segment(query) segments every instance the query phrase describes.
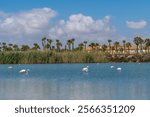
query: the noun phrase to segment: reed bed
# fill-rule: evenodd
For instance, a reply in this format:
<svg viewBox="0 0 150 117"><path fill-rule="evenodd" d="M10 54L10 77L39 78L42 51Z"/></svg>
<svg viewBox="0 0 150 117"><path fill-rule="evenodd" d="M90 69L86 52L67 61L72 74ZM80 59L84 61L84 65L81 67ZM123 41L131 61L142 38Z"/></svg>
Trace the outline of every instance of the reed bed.
<svg viewBox="0 0 150 117"><path fill-rule="evenodd" d="M93 51L94 52L77 51L63 51L59 52L55 51L27 51L23 52L14 51L10 52L0 52L0 64L46 64L63 63L96 63L109 62L105 56L105 54L101 52Z"/></svg>

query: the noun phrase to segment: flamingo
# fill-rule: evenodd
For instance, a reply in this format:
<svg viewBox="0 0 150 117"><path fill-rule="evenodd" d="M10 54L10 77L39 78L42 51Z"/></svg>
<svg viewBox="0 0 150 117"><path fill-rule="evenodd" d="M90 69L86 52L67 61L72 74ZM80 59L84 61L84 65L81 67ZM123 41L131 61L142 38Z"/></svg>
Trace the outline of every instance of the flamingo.
<svg viewBox="0 0 150 117"><path fill-rule="evenodd" d="M120 67L118 67L117 70L120 71L123 69Z"/></svg>
<svg viewBox="0 0 150 117"><path fill-rule="evenodd" d="M89 71L88 67L89 69L89 66L85 66L87 67L82 68L82 72L88 72Z"/></svg>
<svg viewBox="0 0 150 117"><path fill-rule="evenodd" d="M110 66L110 68L114 68L114 66Z"/></svg>
<svg viewBox="0 0 150 117"><path fill-rule="evenodd" d="M28 74L30 70L28 69L23 69L19 71L19 73L24 74Z"/></svg>
<svg viewBox="0 0 150 117"><path fill-rule="evenodd" d="M8 69L12 69L14 67L10 66L9 65Z"/></svg>

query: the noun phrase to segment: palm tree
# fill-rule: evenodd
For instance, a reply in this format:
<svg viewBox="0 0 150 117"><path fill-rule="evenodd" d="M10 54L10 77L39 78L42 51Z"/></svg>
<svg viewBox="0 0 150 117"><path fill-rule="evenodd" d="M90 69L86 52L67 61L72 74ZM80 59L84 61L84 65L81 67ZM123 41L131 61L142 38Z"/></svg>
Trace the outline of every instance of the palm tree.
<svg viewBox="0 0 150 117"><path fill-rule="evenodd" d="M107 45L103 44L105 45L102 45L102 50L104 53L107 49Z"/></svg>
<svg viewBox="0 0 150 117"><path fill-rule="evenodd" d="M46 37L43 37L42 40L42 45L44 50L45 50L47 45L46 41Z"/></svg>
<svg viewBox="0 0 150 117"><path fill-rule="evenodd" d="M40 49L40 47L37 43L32 44L35 46L31 49L36 50Z"/></svg>
<svg viewBox="0 0 150 117"><path fill-rule="evenodd" d="M95 43L96 50L99 50L99 44L97 43Z"/></svg>
<svg viewBox="0 0 150 117"><path fill-rule="evenodd" d="M82 42L84 43L84 49L86 50L87 41Z"/></svg>
<svg viewBox="0 0 150 117"><path fill-rule="evenodd" d="M79 50L83 50L84 45L85 44L82 43L78 44L78 46Z"/></svg>
<svg viewBox="0 0 150 117"><path fill-rule="evenodd" d="M141 38L139 39L140 43L140 52L143 52L143 46L144 40Z"/></svg>
<svg viewBox="0 0 150 117"><path fill-rule="evenodd" d="M119 42L115 41L117 42L114 43L115 51L118 52L118 47L120 46Z"/></svg>
<svg viewBox="0 0 150 117"><path fill-rule="evenodd" d="M56 45L57 51L60 51L60 46L61 48L62 44L59 40L56 40Z"/></svg>
<svg viewBox="0 0 150 117"><path fill-rule="evenodd" d="M10 43L11 44L8 44L7 50L10 51L14 50L13 49L12 46L14 45Z"/></svg>
<svg viewBox="0 0 150 117"><path fill-rule="evenodd" d="M52 49L51 45L53 41L52 39L47 39L47 49L48 47L50 51Z"/></svg>
<svg viewBox="0 0 150 117"><path fill-rule="evenodd" d="M111 54L111 44L112 40L108 40L109 46L109 51Z"/></svg>
<svg viewBox="0 0 150 117"><path fill-rule="evenodd" d="M89 47L93 48L91 49L93 50L95 46L95 42L94 44L93 42L89 44Z"/></svg>
<svg viewBox="0 0 150 117"><path fill-rule="evenodd" d="M21 50L23 51L27 51L31 48L27 45L22 45Z"/></svg>
<svg viewBox="0 0 150 117"><path fill-rule="evenodd" d="M74 49L74 43L75 39L73 37L71 40L72 48L73 51Z"/></svg>
<svg viewBox="0 0 150 117"><path fill-rule="evenodd" d="M141 41L141 37L135 37L133 41L134 41L134 42L137 47L136 52L137 50L137 54L138 54L139 48L139 46L141 42L140 39Z"/></svg>
<svg viewBox="0 0 150 117"><path fill-rule="evenodd" d="M7 50L7 45L4 41L2 44L2 48L4 52L5 51Z"/></svg>
<svg viewBox="0 0 150 117"><path fill-rule="evenodd" d="M150 39L148 38L146 39L145 40L145 46L148 50L148 54L149 53L150 47Z"/></svg>
<svg viewBox="0 0 150 117"><path fill-rule="evenodd" d="M14 45L10 43L9 45L8 43L9 47L12 47Z"/></svg>
<svg viewBox="0 0 150 117"><path fill-rule="evenodd" d="M128 50L129 55L130 53L130 47L132 47L131 43L129 42L128 42L125 44Z"/></svg>
<svg viewBox="0 0 150 117"><path fill-rule="evenodd" d="M72 42L71 40L67 40L68 49L71 50L71 46Z"/></svg>
<svg viewBox="0 0 150 117"><path fill-rule="evenodd" d="M125 54L126 48L126 40L121 41L123 42L123 51Z"/></svg>
<svg viewBox="0 0 150 117"><path fill-rule="evenodd" d="M14 44L13 47L14 52L15 51L19 51L19 48L17 44Z"/></svg>

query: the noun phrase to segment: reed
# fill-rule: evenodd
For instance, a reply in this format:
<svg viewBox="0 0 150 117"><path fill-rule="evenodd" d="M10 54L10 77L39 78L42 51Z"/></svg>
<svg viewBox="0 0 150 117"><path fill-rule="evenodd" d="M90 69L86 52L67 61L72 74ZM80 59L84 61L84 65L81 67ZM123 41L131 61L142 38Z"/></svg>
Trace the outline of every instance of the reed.
<svg viewBox="0 0 150 117"><path fill-rule="evenodd" d="M100 52L92 51L94 52L78 51L63 51L59 52L55 51L26 51L24 52L13 51L9 52L0 52L0 64L45 64L62 63L91 63L104 62L108 62L108 60L106 58L104 53Z"/></svg>

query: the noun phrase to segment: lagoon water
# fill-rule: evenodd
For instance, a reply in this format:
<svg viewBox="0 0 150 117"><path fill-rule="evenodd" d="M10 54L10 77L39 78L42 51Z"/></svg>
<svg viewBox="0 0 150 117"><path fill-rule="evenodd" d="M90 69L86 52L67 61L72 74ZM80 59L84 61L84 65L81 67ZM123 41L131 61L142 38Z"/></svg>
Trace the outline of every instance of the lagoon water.
<svg viewBox="0 0 150 117"><path fill-rule="evenodd" d="M150 63L140 63L142 64L134 63L107 63L105 64L46 64L24 65L11 65L14 69L8 69L8 65L0 65L0 99L13 99L17 100L24 99L28 100L34 99L53 100L51 99L60 100L58 99L73 100L79 99L82 100L91 100L89 99L98 100L108 100L108 99L112 100L133 99L137 100L138 99L142 100L146 99L150 99ZM20 74L18 71L25 68L30 69L30 74ZM87 65L89 66L89 73L84 73L80 70ZM117 71L116 68L121 67L123 71ZM112 69L110 67L112 65L116 67Z"/></svg>

